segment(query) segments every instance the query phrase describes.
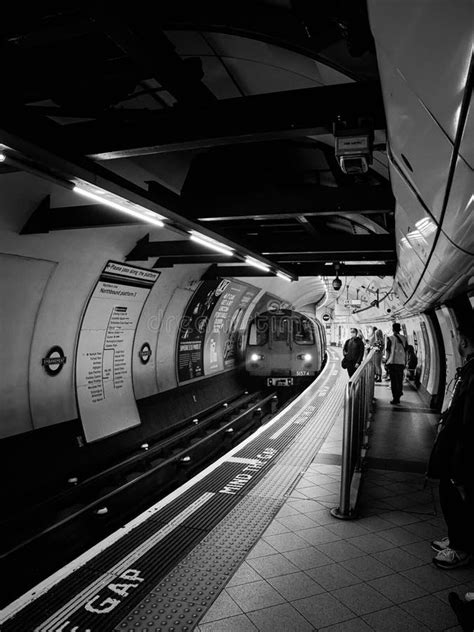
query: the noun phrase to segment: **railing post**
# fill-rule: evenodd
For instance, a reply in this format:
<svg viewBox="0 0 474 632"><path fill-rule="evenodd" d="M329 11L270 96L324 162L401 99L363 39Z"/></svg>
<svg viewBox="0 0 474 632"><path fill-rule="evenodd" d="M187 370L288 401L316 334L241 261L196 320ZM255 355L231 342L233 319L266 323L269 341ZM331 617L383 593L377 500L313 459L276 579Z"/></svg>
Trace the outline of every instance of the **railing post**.
<svg viewBox="0 0 474 632"><path fill-rule="evenodd" d="M350 487L351 483L350 466L352 445L351 438L351 430L353 418L353 399L351 395L352 382L348 382L344 394L343 436L342 451L341 476L340 493L340 506L331 510L331 514L335 517L343 519L349 517L350 507Z"/></svg>
<svg viewBox="0 0 474 632"><path fill-rule="evenodd" d="M335 517L341 519L351 519L355 517L355 501L351 507L351 491L354 473L360 483L362 461L362 452L365 433L370 413L374 390L373 379L374 379L373 362L374 351L371 351L349 382L344 393L343 442L342 451L340 497L339 507L332 509L331 514Z"/></svg>

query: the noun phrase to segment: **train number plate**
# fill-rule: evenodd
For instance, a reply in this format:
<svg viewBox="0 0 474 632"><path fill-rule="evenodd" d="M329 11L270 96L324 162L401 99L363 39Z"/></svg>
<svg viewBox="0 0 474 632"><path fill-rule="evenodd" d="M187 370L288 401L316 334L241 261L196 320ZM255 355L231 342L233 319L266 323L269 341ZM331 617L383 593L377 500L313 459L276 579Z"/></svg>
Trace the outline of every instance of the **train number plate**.
<svg viewBox="0 0 474 632"><path fill-rule="evenodd" d="M283 377L273 377L271 378L267 378L267 386L292 386L293 384L293 378Z"/></svg>
<svg viewBox="0 0 474 632"><path fill-rule="evenodd" d="M308 376L310 375L310 371L306 370L297 370L296 372L296 376Z"/></svg>

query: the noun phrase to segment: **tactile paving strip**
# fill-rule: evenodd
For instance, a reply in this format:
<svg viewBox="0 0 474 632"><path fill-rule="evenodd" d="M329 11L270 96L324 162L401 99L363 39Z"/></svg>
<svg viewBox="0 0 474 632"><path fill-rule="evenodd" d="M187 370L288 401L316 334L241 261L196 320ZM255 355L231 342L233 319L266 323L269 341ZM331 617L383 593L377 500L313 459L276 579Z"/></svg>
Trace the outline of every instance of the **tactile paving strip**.
<svg viewBox="0 0 474 632"><path fill-rule="evenodd" d="M114 632L143 632L152 630L156 632L188 632L195 627L272 520L304 471L317 453L334 422L340 406L340 396L345 383L340 380L319 408L319 415L316 410L312 412L298 438L278 460L278 467L273 467L202 541L163 580L116 628ZM323 418L324 436L318 426Z"/></svg>
<svg viewBox="0 0 474 632"><path fill-rule="evenodd" d="M193 629L238 567L280 507L281 499L265 499L247 496L219 524L209 535L205 537L185 559L175 567L151 593L115 628L115 632L162 631L174 632L178 631L187 632Z"/></svg>

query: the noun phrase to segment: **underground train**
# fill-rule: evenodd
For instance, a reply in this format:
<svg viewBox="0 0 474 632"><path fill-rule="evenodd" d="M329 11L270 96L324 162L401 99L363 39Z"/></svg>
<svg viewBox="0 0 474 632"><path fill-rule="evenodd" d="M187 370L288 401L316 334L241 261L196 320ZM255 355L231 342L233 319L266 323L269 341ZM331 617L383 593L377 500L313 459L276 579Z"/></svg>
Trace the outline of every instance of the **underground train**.
<svg viewBox="0 0 474 632"><path fill-rule="evenodd" d="M311 319L300 312L287 309L282 309L275 311L266 311L259 314L251 321L248 331L246 354L246 370L250 377L259 380L264 380L267 386L295 386L312 380L322 369L326 355L326 337L324 328L319 321Z"/></svg>

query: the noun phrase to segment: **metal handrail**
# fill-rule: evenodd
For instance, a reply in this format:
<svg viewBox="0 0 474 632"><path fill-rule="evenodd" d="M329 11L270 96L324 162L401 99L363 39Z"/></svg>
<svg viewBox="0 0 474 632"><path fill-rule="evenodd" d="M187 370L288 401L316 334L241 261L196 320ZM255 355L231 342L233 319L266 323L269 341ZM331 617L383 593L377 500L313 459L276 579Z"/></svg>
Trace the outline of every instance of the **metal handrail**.
<svg viewBox="0 0 474 632"><path fill-rule="evenodd" d="M355 517L355 508L361 476L361 470L362 460L365 455L367 444L367 434L370 423L370 419L374 394L374 364L373 360L376 350L372 349L364 359L360 366L350 379L345 389L344 402L343 437L341 473L340 500L339 507L332 509L331 514L335 517L341 519L351 519Z"/></svg>

